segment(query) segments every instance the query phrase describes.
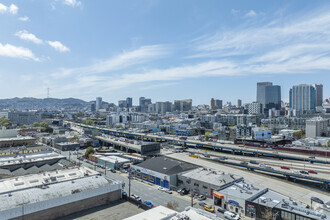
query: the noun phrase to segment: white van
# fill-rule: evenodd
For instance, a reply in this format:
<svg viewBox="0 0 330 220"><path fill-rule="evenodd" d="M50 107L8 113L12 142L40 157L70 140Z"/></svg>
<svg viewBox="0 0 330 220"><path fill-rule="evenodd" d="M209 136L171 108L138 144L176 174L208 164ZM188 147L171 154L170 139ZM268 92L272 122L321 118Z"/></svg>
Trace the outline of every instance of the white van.
<svg viewBox="0 0 330 220"><path fill-rule="evenodd" d="M241 219L239 215L235 213L232 213L228 211L227 211L225 212L224 213L224 217L227 219L236 220L240 220Z"/></svg>

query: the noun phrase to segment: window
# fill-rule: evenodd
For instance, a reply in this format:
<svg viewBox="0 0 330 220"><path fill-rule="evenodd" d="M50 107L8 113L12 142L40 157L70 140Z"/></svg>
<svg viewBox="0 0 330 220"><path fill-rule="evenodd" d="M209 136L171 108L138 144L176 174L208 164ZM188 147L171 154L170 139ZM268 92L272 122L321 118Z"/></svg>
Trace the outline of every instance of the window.
<svg viewBox="0 0 330 220"><path fill-rule="evenodd" d="M203 188L206 189L209 187L203 185Z"/></svg>

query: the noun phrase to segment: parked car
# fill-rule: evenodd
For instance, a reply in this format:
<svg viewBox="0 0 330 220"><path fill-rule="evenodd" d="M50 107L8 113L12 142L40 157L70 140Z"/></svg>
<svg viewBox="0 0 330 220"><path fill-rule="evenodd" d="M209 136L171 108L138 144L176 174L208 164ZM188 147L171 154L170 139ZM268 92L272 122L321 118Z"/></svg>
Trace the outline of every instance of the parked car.
<svg viewBox="0 0 330 220"><path fill-rule="evenodd" d="M116 173L116 170L111 168L110 170L112 173Z"/></svg>
<svg viewBox="0 0 330 220"><path fill-rule="evenodd" d="M218 208L217 211L221 213L224 213L226 210L222 208Z"/></svg>
<svg viewBox="0 0 330 220"><path fill-rule="evenodd" d="M311 159L315 159L317 157L313 156L310 156L307 158Z"/></svg>
<svg viewBox="0 0 330 220"><path fill-rule="evenodd" d="M204 207L205 210L210 212L214 212L214 208L212 206L206 205Z"/></svg>
<svg viewBox="0 0 330 220"><path fill-rule="evenodd" d="M122 195L125 199L127 197L127 193L124 191L122 191Z"/></svg>
<svg viewBox="0 0 330 220"><path fill-rule="evenodd" d="M263 168L267 166L263 163L261 163L260 162L259 167Z"/></svg>
<svg viewBox="0 0 330 220"><path fill-rule="evenodd" d="M163 191L166 189L162 187L158 187L158 190Z"/></svg>
<svg viewBox="0 0 330 220"><path fill-rule="evenodd" d="M206 198L207 197L203 195L199 195L198 198L199 201L205 200Z"/></svg>
<svg viewBox="0 0 330 220"><path fill-rule="evenodd" d="M152 208L156 207L149 201L146 201L142 203L151 208Z"/></svg>
<svg viewBox="0 0 330 220"><path fill-rule="evenodd" d="M178 189L177 192L180 193L181 193L182 189Z"/></svg>
<svg viewBox="0 0 330 220"><path fill-rule="evenodd" d="M293 174L302 174L298 171L292 171Z"/></svg>
<svg viewBox="0 0 330 220"><path fill-rule="evenodd" d="M169 194L172 194L172 191L168 189L164 189L164 193L165 192Z"/></svg>
<svg viewBox="0 0 330 220"><path fill-rule="evenodd" d="M241 165L248 165L248 162L244 161L240 162Z"/></svg>
<svg viewBox="0 0 330 220"><path fill-rule="evenodd" d="M303 170L299 172L302 174L306 174L306 175L310 174L306 171Z"/></svg>
<svg viewBox="0 0 330 220"><path fill-rule="evenodd" d="M312 170L308 170L307 172L313 174L318 174L317 171Z"/></svg>
<svg viewBox="0 0 330 220"><path fill-rule="evenodd" d="M199 205L203 207L206 205L208 205L204 202L199 202Z"/></svg>
<svg viewBox="0 0 330 220"><path fill-rule="evenodd" d="M290 170L290 168L286 166L282 166L279 168L283 169Z"/></svg>
<svg viewBox="0 0 330 220"><path fill-rule="evenodd" d="M132 194L131 197L137 201L141 202L141 198L138 196L134 194Z"/></svg>
<svg viewBox="0 0 330 220"><path fill-rule="evenodd" d="M258 162L254 160L250 160L251 165L252 164L254 164L258 165L259 163Z"/></svg>
<svg viewBox="0 0 330 220"><path fill-rule="evenodd" d="M225 211L224 213L224 217L228 219L235 220L240 220L240 216L238 214L229 212L230 211Z"/></svg>
<svg viewBox="0 0 330 220"><path fill-rule="evenodd" d="M180 193L180 195L186 195L190 192L188 190L184 189L182 189Z"/></svg>

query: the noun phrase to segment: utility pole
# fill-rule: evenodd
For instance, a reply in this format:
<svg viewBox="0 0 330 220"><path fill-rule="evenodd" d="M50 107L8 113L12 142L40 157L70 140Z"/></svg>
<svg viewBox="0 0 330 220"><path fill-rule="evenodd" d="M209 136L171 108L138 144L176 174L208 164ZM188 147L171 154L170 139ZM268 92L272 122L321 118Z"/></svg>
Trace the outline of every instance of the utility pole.
<svg viewBox="0 0 330 220"><path fill-rule="evenodd" d="M129 190L128 195L130 198L130 194L131 182L131 171L129 168L128 180L129 178Z"/></svg>

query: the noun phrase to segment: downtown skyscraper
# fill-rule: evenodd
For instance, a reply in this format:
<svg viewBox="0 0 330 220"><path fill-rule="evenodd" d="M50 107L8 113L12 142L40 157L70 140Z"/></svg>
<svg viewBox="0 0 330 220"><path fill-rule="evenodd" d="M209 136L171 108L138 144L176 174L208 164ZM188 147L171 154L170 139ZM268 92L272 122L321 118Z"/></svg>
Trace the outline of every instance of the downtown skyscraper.
<svg viewBox="0 0 330 220"><path fill-rule="evenodd" d="M269 109L275 108L276 110L280 110L281 108L281 87L277 85L273 85L272 82L258 82L257 85L257 102L262 104L263 112L267 114L268 114Z"/></svg>

